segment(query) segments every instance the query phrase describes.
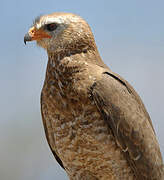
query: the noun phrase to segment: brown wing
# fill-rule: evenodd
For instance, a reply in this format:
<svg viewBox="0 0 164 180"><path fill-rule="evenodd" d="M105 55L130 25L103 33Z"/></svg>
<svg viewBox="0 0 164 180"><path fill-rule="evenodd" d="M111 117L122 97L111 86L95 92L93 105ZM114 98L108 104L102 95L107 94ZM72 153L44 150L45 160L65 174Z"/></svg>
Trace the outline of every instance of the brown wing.
<svg viewBox="0 0 164 180"><path fill-rule="evenodd" d="M149 116L140 98L131 86L123 79L118 75L110 71L103 73L101 80L95 82L91 88L91 95L108 126L111 130L116 140L117 145L121 148L127 160L137 179L142 180L157 180L162 179L163 169L163 164L161 155L159 147L153 127Z"/></svg>
<svg viewBox="0 0 164 180"><path fill-rule="evenodd" d="M49 138L48 133L47 126L46 125L45 118L43 113L42 102L42 93L41 96L41 112L43 124L44 128L47 141L52 152L56 160L60 165L63 169L65 169L61 160L56 153L51 147Z"/></svg>

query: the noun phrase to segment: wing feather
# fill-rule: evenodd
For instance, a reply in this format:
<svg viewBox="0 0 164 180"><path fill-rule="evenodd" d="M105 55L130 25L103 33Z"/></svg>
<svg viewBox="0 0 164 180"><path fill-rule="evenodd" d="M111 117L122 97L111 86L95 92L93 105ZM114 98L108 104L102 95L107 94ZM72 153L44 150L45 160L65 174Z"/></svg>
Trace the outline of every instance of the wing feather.
<svg viewBox="0 0 164 180"><path fill-rule="evenodd" d="M161 179L163 172L163 164L161 155L159 147L149 114L147 112L143 103L138 95L129 83L122 78L118 75L110 71L102 73L102 79L94 83L91 89L91 95L96 105L102 116L108 125L112 132L118 145L122 150L137 179L150 179L148 180L157 179Z"/></svg>

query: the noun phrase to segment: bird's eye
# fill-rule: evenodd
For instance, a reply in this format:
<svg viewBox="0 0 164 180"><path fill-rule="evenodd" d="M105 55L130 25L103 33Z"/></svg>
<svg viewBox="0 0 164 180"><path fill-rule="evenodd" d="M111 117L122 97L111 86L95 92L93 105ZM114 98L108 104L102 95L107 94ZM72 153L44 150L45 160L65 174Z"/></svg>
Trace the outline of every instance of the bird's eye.
<svg viewBox="0 0 164 180"><path fill-rule="evenodd" d="M53 31L57 28L57 24L53 23L51 24L46 25L46 29L49 31Z"/></svg>

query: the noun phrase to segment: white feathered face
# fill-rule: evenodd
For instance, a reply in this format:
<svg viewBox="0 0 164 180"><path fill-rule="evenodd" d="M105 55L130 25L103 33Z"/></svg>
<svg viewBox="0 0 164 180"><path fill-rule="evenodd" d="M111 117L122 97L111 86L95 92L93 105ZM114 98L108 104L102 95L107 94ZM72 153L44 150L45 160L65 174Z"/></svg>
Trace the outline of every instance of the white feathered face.
<svg viewBox="0 0 164 180"><path fill-rule="evenodd" d="M70 49L74 47L78 48L77 47L81 44L81 47L86 47L91 39L92 34L88 24L80 17L76 15L68 13L55 13L49 15L41 16L35 19L34 24L30 29L28 33L26 34L24 38L24 42L29 41L36 40L37 44L42 47L49 51L53 52L54 51L60 51L64 49Z"/></svg>

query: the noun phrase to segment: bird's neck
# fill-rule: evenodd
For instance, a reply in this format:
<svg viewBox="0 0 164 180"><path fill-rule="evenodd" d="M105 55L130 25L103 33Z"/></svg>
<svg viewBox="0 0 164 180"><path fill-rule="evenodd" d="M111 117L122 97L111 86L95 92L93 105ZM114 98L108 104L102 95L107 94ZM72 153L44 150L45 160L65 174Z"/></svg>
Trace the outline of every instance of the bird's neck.
<svg viewBox="0 0 164 180"><path fill-rule="evenodd" d="M74 92L75 87L80 87L81 85L77 83L79 83L84 82L81 84L86 84L85 81L92 81L89 78L90 73L96 69L96 66L101 66L98 68L105 67L106 69L106 66L101 59L98 53L98 52L93 51L89 50L84 52L78 53L72 53L68 55L59 53L60 54L52 53L48 53L48 62L44 87L47 91L48 92L52 92L49 94L53 95L56 92L63 92L63 94L70 94L70 92ZM56 89L55 91L53 90Z"/></svg>
<svg viewBox="0 0 164 180"><path fill-rule="evenodd" d="M67 53L59 52L60 53L52 52L48 52L48 61L46 77L51 74L49 72L55 73L55 75L58 79L59 76L60 78L63 77L72 77L76 75L79 71L84 71L82 70L86 69L86 65L91 57L89 56L95 56L93 52L86 50L88 51L83 50L85 51L68 51Z"/></svg>
<svg viewBox="0 0 164 180"><path fill-rule="evenodd" d="M82 64L90 63L91 64L101 66L107 68L107 67L102 60L100 56L96 46L92 47L94 48L87 46L89 47L84 47L82 48L69 50L55 51L53 52L47 51L48 57L48 64L47 68L50 67L55 69L61 67L61 66L66 67L77 66L75 67L80 66L80 68Z"/></svg>

